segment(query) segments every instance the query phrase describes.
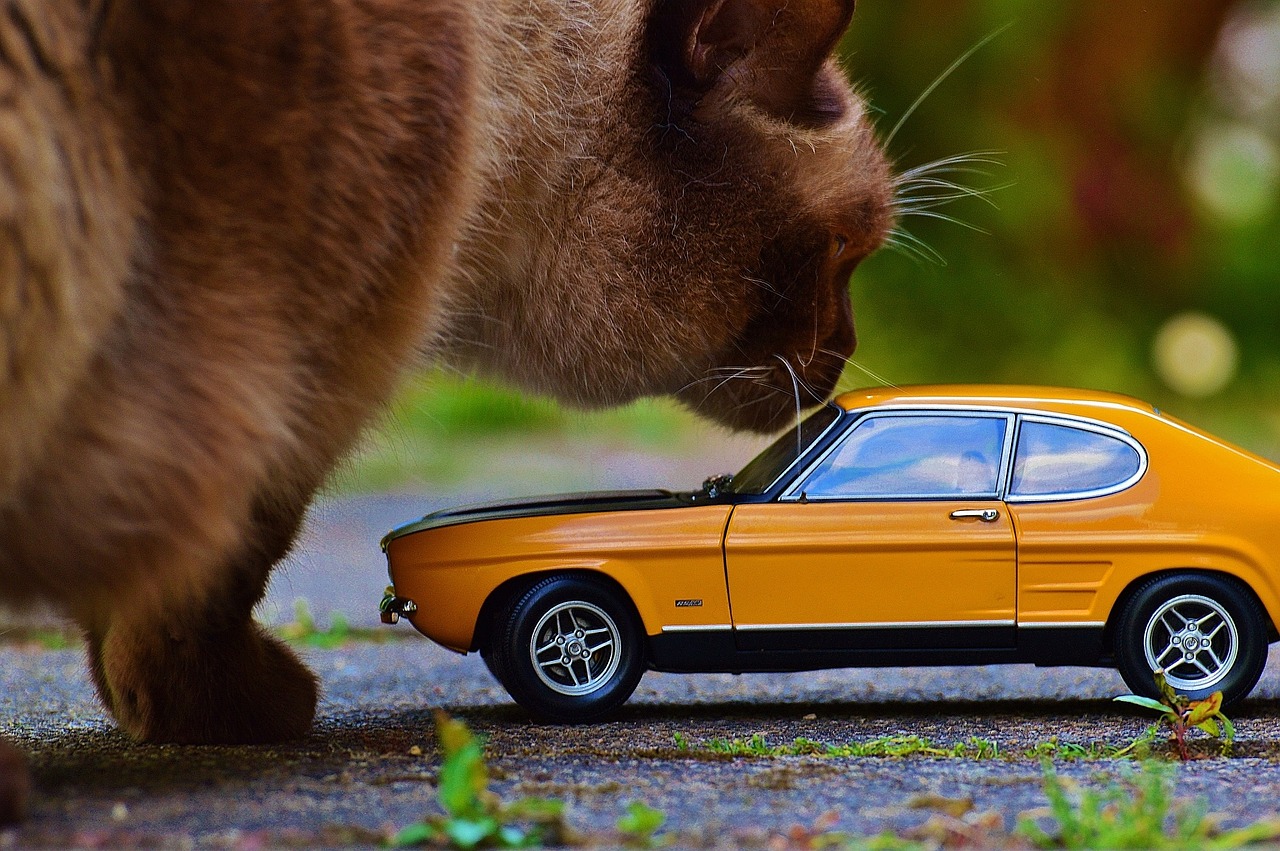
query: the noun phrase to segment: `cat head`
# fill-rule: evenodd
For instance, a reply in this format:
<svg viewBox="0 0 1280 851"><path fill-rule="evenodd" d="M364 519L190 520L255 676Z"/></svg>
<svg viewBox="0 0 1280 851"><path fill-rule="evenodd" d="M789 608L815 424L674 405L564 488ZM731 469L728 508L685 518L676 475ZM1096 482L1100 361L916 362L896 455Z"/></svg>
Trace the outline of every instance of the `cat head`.
<svg viewBox="0 0 1280 851"><path fill-rule="evenodd" d="M831 54L852 16L854 0L657 0L631 30L643 32L621 63L626 66L613 90L595 97L601 130L536 217L542 236L525 243L520 274L524 281L469 313L497 315L487 335L472 328L471 360L523 385L583 405L613 404L643 395L673 394L694 410L733 427L769 431L784 425L800 405L813 405L830 395L856 342L847 282L856 265L883 241L891 225L892 176L864 108Z"/></svg>

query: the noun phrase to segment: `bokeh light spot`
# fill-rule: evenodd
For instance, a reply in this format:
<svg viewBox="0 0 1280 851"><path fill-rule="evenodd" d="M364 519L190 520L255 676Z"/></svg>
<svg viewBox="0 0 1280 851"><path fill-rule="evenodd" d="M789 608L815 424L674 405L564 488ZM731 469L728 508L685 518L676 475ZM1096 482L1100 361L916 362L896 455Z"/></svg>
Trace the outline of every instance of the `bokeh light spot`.
<svg viewBox="0 0 1280 851"><path fill-rule="evenodd" d="M1280 175L1280 157L1272 140L1254 127L1238 124L1210 124L1201 130L1195 142L1188 167L1188 180L1199 198L1212 213L1226 220L1239 223L1255 219L1268 211L1274 200Z"/></svg>
<svg viewBox="0 0 1280 851"><path fill-rule="evenodd" d="M1207 314L1198 312L1185 312L1168 320L1157 333L1153 349L1153 360L1156 371L1165 383L1180 394L1190 397L1206 397L1216 394L1227 386L1236 374L1239 358L1238 346L1232 333L1221 321Z"/></svg>
<svg viewBox="0 0 1280 851"><path fill-rule="evenodd" d="M1211 79L1216 83L1219 96L1227 107L1238 115L1254 115L1274 106L1280 94L1280 6L1261 7L1256 4L1240 3L1231 13L1222 31L1215 61L1211 71Z"/></svg>

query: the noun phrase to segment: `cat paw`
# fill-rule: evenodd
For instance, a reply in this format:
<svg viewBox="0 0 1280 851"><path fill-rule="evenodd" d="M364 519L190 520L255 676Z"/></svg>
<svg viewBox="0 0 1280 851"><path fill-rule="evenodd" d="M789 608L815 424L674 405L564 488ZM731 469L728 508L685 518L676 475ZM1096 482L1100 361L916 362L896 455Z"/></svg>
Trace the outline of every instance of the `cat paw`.
<svg viewBox="0 0 1280 851"><path fill-rule="evenodd" d="M107 633L100 650L102 678L109 693L102 696L122 729L139 741L158 743L213 744L263 744L302 738L310 729L318 696L318 680L284 644L251 621L214 634L181 633L168 629L139 634L113 628Z"/></svg>
<svg viewBox="0 0 1280 851"><path fill-rule="evenodd" d="M25 816L30 793L30 778L25 759L21 751L5 740L0 739L0 827L19 823Z"/></svg>

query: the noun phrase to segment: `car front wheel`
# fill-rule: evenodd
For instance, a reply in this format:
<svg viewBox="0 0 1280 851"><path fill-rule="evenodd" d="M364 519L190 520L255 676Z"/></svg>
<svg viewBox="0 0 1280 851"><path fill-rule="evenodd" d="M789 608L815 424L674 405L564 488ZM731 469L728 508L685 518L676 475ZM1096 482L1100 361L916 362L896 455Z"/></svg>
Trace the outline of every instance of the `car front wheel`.
<svg viewBox="0 0 1280 851"><path fill-rule="evenodd" d="M492 650L496 667L505 674L500 679L515 700L538 718L555 722L585 722L604 716L625 702L634 690L645 668L644 636L629 600L613 586L584 576L555 576L537 583L516 602L496 632Z"/></svg>
<svg viewBox="0 0 1280 851"><path fill-rule="evenodd" d="M1233 580L1210 575L1176 574L1152 579L1137 590L1124 609L1115 634L1115 657L1122 676L1134 693L1159 699L1153 672L1161 668L1174 691L1196 700L1221 690L1226 705L1245 699L1260 677L1267 659L1267 622L1264 610L1251 592Z"/></svg>

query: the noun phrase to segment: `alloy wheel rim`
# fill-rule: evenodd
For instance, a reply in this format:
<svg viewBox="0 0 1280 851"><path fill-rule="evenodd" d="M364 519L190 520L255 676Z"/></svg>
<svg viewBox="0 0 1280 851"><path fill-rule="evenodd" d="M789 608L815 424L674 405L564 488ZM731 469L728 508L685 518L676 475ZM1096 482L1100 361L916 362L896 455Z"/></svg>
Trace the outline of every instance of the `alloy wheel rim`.
<svg viewBox="0 0 1280 851"><path fill-rule="evenodd" d="M1143 643L1146 659L1152 670L1163 669L1166 680L1175 690L1184 692L1209 688L1221 682L1233 668L1239 651L1239 635L1237 627L1227 610L1217 601L1203 595L1187 594L1170 599L1157 608L1146 624Z"/></svg>
<svg viewBox="0 0 1280 851"><path fill-rule="evenodd" d="M577 696L593 693L610 681L620 664L621 632L614 620L601 608L585 601L572 601L556 605L540 618L533 631L528 648L533 669L542 683L559 694Z"/></svg>

